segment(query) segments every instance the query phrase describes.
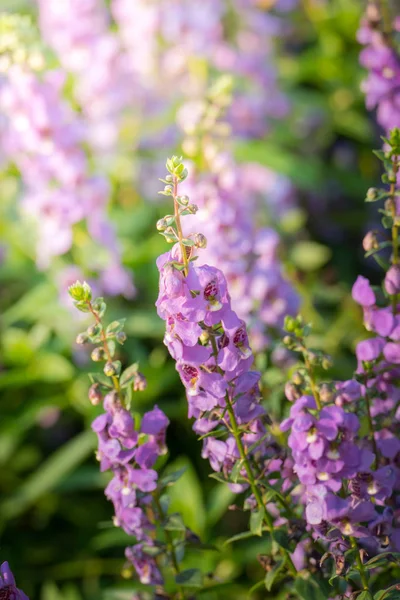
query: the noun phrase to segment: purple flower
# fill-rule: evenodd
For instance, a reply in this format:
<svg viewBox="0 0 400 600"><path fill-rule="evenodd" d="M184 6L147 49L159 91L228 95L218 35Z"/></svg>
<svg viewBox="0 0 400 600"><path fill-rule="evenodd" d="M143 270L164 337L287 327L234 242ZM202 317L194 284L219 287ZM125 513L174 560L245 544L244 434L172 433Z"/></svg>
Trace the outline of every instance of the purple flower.
<svg viewBox="0 0 400 600"><path fill-rule="evenodd" d="M354 300L359 304L364 307L372 306L376 303L375 295L371 287L369 280L362 276L358 276L358 277L352 288L352 295Z"/></svg>
<svg viewBox="0 0 400 600"><path fill-rule="evenodd" d="M8 562L3 562L0 567L0 597L4 597L5 600L29 600L25 593L17 588L15 580L10 568Z"/></svg>
<svg viewBox="0 0 400 600"><path fill-rule="evenodd" d="M147 585L163 585L163 579L160 571L154 558L144 552L143 544L136 544L135 546L127 547L125 553L126 557L133 565L137 573L142 584ZM150 539L147 544L148 546L152 545Z"/></svg>
<svg viewBox="0 0 400 600"><path fill-rule="evenodd" d="M392 295L396 295L400 293L400 267L396 265L392 265L389 269L386 274L385 278L384 283L385 288L388 294Z"/></svg>

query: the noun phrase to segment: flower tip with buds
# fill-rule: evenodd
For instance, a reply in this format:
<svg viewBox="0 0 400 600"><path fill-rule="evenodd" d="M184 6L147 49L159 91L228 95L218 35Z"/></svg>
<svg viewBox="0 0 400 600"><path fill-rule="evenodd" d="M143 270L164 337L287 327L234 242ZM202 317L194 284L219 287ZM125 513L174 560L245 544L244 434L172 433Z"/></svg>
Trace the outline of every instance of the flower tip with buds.
<svg viewBox="0 0 400 600"><path fill-rule="evenodd" d="M68 292L71 297L74 301L80 302L81 301L88 302L92 299L92 294L90 286L85 281L82 283L79 281L77 281L68 288Z"/></svg>

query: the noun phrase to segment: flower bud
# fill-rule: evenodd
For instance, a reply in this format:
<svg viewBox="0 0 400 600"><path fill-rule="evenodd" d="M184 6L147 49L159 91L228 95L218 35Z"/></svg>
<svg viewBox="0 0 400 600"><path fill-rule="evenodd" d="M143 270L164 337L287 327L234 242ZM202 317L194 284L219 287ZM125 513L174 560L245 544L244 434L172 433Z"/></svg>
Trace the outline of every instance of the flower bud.
<svg viewBox="0 0 400 600"><path fill-rule="evenodd" d="M164 192L165 195L172 195L173 193L173 186L169 184L167 184L164 188L163 192Z"/></svg>
<svg viewBox="0 0 400 600"><path fill-rule="evenodd" d="M198 210L198 206L194 204L189 204L186 209L190 214L196 214Z"/></svg>
<svg viewBox="0 0 400 600"><path fill-rule="evenodd" d="M284 326L285 330L289 332L293 332L295 328L296 325L295 320L292 316L288 315L287 315L284 320Z"/></svg>
<svg viewBox="0 0 400 600"><path fill-rule="evenodd" d="M85 282L81 283L80 281L76 281L75 283L71 285L68 289L69 294L72 298L74 300L78 302L81 301L89 302L92 298L92 294L90 286Z"/></svg>
<svg viewBox="0 0 400 600"><path fill-rule="evenodd" d="M324 355L321 362L322 368L326 370L332 367L333 366L333 362L331 357L327 355Z"/></svg>
<svg viewBox="0 0 400 600"><path fill-rule="evenodd" d="M293 383L289 382L288 381L285 385L285 395L288 400L292 402L296 401L297 399L301 397L301 393L298 389Z"/></svg>
<svg viewBox="0 0 400 600"><path fill-rule="evenodd" d="M143 391L146 389L147 385L147 381L145 377L141 372L137 372L137 373L134 378L133 385L133 390L136 391Z"/></svg>
<svg viewBox="0 0 400 600"><path fill-rule="evenodd" d="M111 377L117 375L117 370L115 366L112 362L108 361L105 365L103 371L106 376Z"/></svg>
<svg viewBox="0 0 400 600"><path fill-rule="evenodd" d="M117 342L121 344L121 345L126 341L127 337L126 333L122 331L118 333L117 332L116 338Z"/></svg>
<svg viewBox="0 0 400 600"><path fill-rule="evenodd" d="M362 243L363 247L366 252L379 248L379 244L376 233L373 231L369 231L365 236Z"/></svg>
<svg viewBox="0 0 400 600"><path fill-rule="evenodd" d="M284 335L283 342L284 344L290 347L292 345L293 341L292 337L287 335L285 337Z"/></svg>
<svg viewBox="0 0 400 600"><path fill-rule="evenodd" d="M394 202L392 198L388 198L385 202L384 206L386 211L393 213L396 209L395 203Z"/></svg>
<svg viewBox="0 0 400 600"><path fill-rule="evenodd" d="M293 383L298 386L302 384L304 381L304 379L301 373L297 371L293 374L292 379Z"/></svg>
<svg viewBox="0 0 400 600"><path fill-rule="evenodd" d="M366 195L367 201L372 201L376 199L378 195L378 190L375 188L371 188L373 187L369 188Z"/></svg>
<svg viewBox="0 0 400 600"><path fill-rule="evenodd" d="M167 227L168 226L166 221L163 217L162 219L159 219L156 224L156 227L158 231L165 231L165 230Z"/></svg>
<svg viewBox="0 0 400 600"><path fill-rule="evenodd" d="M197 248L206 248L207 244L207 240L205 236L204 235L200 233L196 233L193 237L193 239Z"/></svg>
<svg viewBox="0 0 400 600"><path fill-rule="evenodd" d="M88 342L89 341L88 337L86 333L79 333L76 338L76 343L80 345L82 345Z"/></svg>
<svg viewBox="0 0 400 600"><path fill-rule="evenodd" d="M322 383L320 387L319 392L320 398L323 403L328 403L332 401L334 394L332 389L330 385L326 383Z"/></svg>
<svg viewBox="0 0 400 600"><path fill-rule="evenodd" d="M98 348L94 348L91 354L91 359L95 362L99 362L105 359L105 353L104 348L100 347L96 347Z"/></svg>
<svg viewBox="0 0 400 600"><path fill-rule="evenodd" d="M210 339L210 335L207 331L203 331L200 336L199 339L202 344L206 345Z"/></svg>
<svg viewBox="0 0 400 600"><path fill-rule="evenodd" d="M100 389L100 385L98 383L94 383L89 389L88 395L89 399L93 406L94 405L99 405L102 400L102 394Z"/></svg>
<svg viewBox="0 0 400 600"><path fill-rule="evenodd" d="M389 268L386 274L384 282L385 289L389 295L396 295L400 293L400 268L398 265L394 265Z"/></svg>
<svg viewBox="0 0 400 600"><path fill-rule="evenodd" d="M165 178L165 179L168 183L172 183L173 182L173 178L171 174L167 174Z"/></svg>
<svg viewBox="0 0 400 600"><path fill-rule="evenodd" d="M187 195L183 195L179 197L179 204L181 204L183 206L188 206L188 205L190 201L189 197Z"/></svg>

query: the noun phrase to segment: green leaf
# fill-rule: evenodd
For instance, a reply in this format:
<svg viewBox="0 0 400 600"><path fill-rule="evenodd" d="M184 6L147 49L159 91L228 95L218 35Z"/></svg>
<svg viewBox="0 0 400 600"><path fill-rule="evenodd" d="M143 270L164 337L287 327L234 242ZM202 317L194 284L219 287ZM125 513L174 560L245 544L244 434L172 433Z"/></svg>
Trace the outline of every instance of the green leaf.
<svg viewBox="0 0 400 600"><path fill-rule="evenodd" d="M252 538L256 535L250 531L246 531L241 533L240 533L233 536L224 541L223 545L227 545L232 543L246 539Z"/></svg>
<svg viewBox="0 0 400 600"><path fill-rule="evenodd" d="M276 563L271 571L267 572L267 573L264 580L266 589L269 591L271 590L275 582L281 573L285 566L286 562L285 560L281 560Z"/></svg>
<svg viewBox="0 0 400 600"><path fill-rule="evenodd" d="M364 566L368 568L376 568L376 563L380 562L383 558L386 562L400 563L400 553L398 552L384 552L367 561Z"/></svg>
<svg viewBox="0 0 400 600"><path fill-rule="evenodd" d="M317 581L312 578L307 579L297 578L294 584L294 588L297 594L301 600L326 600L330 597L322 590Z"/></svg>
<svg viewBox="0 0 400 600"><path fill-rule="evenodd" d="M274 529L273 534L273 539L276 541L279 546L289 551L293 551L293 549L290 544L288 534L282 529Z"/></svg>
<svg viewBox="0 0 400 600"><path fill-rule="evenodd" d="M347 589L348 585L347 580L342 577L338 575L335 575L329 579L329 584L335 588L340 594L344 594Z"/></svg>
<svg viewBox="0 0 400 600"><path fill-rule="evenodd" d="M107 326L106 331L106 335L107 337L111 337L122 331L124 327L126 320L125 318L117 320L116 320L112 322Z"/></svg>
<svg viewBox="0 0 400 600"><path fill-rule="evenodd" d="M231 481L234 483L236 483L240 475L240 471L243 465L242 466L242 461L238 460L235 464L231 472L230 477Z"/></svg>
<svg viewBox="0 0 400 600"><path fill-rule="evenodd" d="M210 476L209 477L216 480L221 483L229 483L221 473L212 473L208 475Z"/></svg>
<svg viewBox="0 0 400 600"><path fill-rule="evenodd" d="M101 385L103 387L107 389L113 389L113 386L109 378L108 378L102 373L89 373L88 375L90 380L92 384L97 383Z"/></svg>
<svg viewBox="0 0 400 600"><path fill-rule="evenodd" d="M164 548L159 546L153 545L148 545L144 544L142 547L142 551L149 556L155 557L162 553L164 550Z"/></svg>
<svg viewBox="0 0 400 600"><path fill-rule="evenodd" d="M159 483L163 486L165 487L173 484L180 479L187 470L187 469L186 465L185 467L170 473L160 478Z"/></svg>
<svg viewBox="0 0 400 600"><path fill-rule="evenodd" d="M121 375L120 380L120 385L123 389L131 384L132 384L138 372L138 367L139 367L138 363L133 363L133 364L126 368Z"/></svg>
<svg viewBox="0 0 400 600"><path fill-rule="evenodd" d="M189 247L193 247L195 244L195 243L192 239L188 238L184 238L183 240L182 238L182 244L185 246Z"/></svg>
<svg viewBox="0 0 400 600"><path fill-rule="evenodd" d="M383 217L381 221L384 228L389 229L391 229L393 226L393 218L390 216L387 215Z"/></svg>
<svg viewBox="0 0 400 600"><path fill-rule="evenodd" d="M262 532L263 522L264 516L263 511L259 510L255 511L253 511L250 516L250 531L254 534L252 535L262 536Z"/></svg>
<svg viewBox="0 0 400 600"><path fill-rule="evenodd" d="M313 241L298 241L293 247L291 253L291 259L297 267L304 271L316 271L325 265L329 260L331 256L331 251L328 247Z"/></svg>
<svg viewBox="0 0 400 600"><path fill-rule="evenodd" d="M183 587L197 588L201 588L203 585L203 576L202 572L198 569L193 568L183 571L176 576L175 580L177 584Z"/></svg>
<svg viewBox="0 0 400 600"><path fill-rule="evenodd" d="M164 526L164 529L168 531L186 531L186 528L181 515L179 513L175 513L168 516Z"/></svg>
<svg viewBox="0 0 400 600"><path fill-rule="evenodd" d="M96 439L91 431L85 431L74 438L65 444L55 452L41 465L39 469L26 479L13 496L6 500L0 507L2 514L5 518L9 518L14 517L22 513L42 496L51 491L71 472L87 458L96 446Z"/></svg>
<svg viewBox="0 0 400 600"><path fill-rule="evenodd" d="M366 590L367 591L363 591L357 596L357 600L373 600L373 596L372 593Z"/></svg>

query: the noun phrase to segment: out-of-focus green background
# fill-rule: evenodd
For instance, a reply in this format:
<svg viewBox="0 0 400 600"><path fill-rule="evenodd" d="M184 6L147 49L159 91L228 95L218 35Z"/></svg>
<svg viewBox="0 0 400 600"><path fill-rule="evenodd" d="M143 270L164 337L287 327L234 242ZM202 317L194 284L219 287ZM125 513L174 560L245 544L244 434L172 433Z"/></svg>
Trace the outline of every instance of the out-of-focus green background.
<svg viewBox="0 0 400 600"><path fill-rule="evenodd" d="M80 325L71 311L61 306L54 280L58 266L56 260L51 273L37 271L25 228L16 211L20 183L16 170L6 169L0 176L0 237L5 256L0 268L0 557L10 562L20 585L33 600L127 600L132 596L133 582L120 578L128 536L111 525L112 508L102 493L108 477L100 474L94 455L96 440L90 429L90 422L99 411L87 401L88 371L93 370L85 354L72 344ZM362 334L360 316L348 293L358 272L374 274L374 267L364 262L360 241L371 217L364 206L365 189L379 182L379 165L370 151L379 145L379 133L372 115L367 114L360 88L363 73L358 64L359 46L355 40L363 3L357 0L299 0L298 8L284 15L291 32L280 43L277 65L282 87L291 102L290 115L273 126L266 139L238 143L235 150L239 161L256 161L286 175L293 181L302 211L301 228L283 230L286 266L303 298L304 315L314 323L314 345L321 345L336 358L331 376L346 378L354 368L353 346ZM162 343L163 325L153 308L157 293L156 257L165 250L164 239L156 233L153 223L165 213L162 205L140 197L127 183L115 189L111 213L123 245L125 264L133 271L139 293L134 301L113 300L109 307L110 319L126 316L129 339L124 348L126 362L138 359L149 384L146 392L136 395L135 410L141 413L156 403L170 416L168 461L172 467L187 466L186 474L172 489L173 507L183 513L186 523L206 541L216 543L222 551L190 555L187 563L200 561L217 579L234 581L224 592L203 597L244 599L250 582L258 581L262 572L255 557L262 549L252 541L224 547L221 542L227 537L246 528L248 516L238 511L225 511L235 500L226 487L209 478L209 464L200 457L200 448L186 415L186 401L173 363ZM284 381L278 369L267 366L266 380L282 389ZM18 11L19 2L0 2L1 9ZM279 414L280 393L275 391L272 410ZM79 259L79 231L74 252Z"/></svg>

